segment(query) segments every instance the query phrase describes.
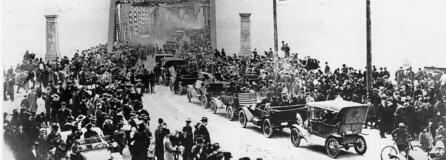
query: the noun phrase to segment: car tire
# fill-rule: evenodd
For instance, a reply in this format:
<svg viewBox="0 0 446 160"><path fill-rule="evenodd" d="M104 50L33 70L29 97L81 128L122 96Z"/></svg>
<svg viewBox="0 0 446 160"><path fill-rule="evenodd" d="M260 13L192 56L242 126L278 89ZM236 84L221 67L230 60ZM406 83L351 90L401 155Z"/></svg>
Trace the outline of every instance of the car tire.
<svg viewBox="0 0 446 160"><path fill-rule="evenodd" d="M300 135L300 131L296 128L292 128L291 131L290 135L291 143L294 145L292 146L299 147L300 145L301 139L302 137Z"/></svg>
<svg viewBox="0 0 446 160"><path fill-rule="evenodd" d="M202 106L206 108L207 108L207 99L205 95L201 95L203 96L200 96L200 101Z"/></svg>
<svg viewBox="0 0 446 160"><path fill-rule="evenodd" d="M234 113L234 109L230 106L228 106L226 110L227 118L231 121L235 120L235 116L236 117Z"/></svg>
<svg viewBox="0 0 446 160"><path fill-rule="evenodd" d="M269 119L265 119L262 124L262 129L264 136L268 138L272 137L272 136L274 133L274 128L273 128Z"/></svg>
<svg viewBox="0 0 446 160"><path fill-rule="evenodd" d="M239 121L242 127L242 128L246 128L247 124L247 118L244 112L245 111L240 111L239 116Z"/></svg>
<svg viewBox="0 0 446 160"><path fill-rule="evenodd" d="M191 103L191 94L192 93L188 92L187 97L189 103Z"/></svg>
<svg viewBox="0 0 446 160"><path fill-rule="evenodd" d="M338 140L334 137L330 137L326 140L325 145L325 147L327 155L332 158L336 158L339 155L340 151L340 145Z"/></svg>
<svg viewBox="0 0 446 160"><path fill-rule="evenodd" d="M367 150L367 145L365 139L361 136L360 135L357 139L357 142L354 147L355 150L358 154L363 155Z"/></svg>

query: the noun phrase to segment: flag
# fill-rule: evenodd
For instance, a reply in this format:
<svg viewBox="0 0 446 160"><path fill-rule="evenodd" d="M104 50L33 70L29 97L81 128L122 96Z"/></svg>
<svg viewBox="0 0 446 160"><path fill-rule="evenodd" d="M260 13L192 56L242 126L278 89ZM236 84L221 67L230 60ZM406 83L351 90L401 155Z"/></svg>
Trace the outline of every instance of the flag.
<svg viewBox="0 0 446 160"><path fill-rule="evenodd" d="M239 105L241 106L255 104L257 103L257 100L256 93L238 93Z"/></svg>

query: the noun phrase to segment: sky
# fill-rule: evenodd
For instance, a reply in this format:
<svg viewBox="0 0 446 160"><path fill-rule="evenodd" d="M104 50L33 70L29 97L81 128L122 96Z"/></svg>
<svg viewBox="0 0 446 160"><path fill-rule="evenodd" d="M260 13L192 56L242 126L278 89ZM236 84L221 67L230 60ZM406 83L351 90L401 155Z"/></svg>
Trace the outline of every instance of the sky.
<svg viewBox="0 0 446 160"><path fill-rule="evenodd" d="M364 69L366 56L365 0L288 0L284 2L278 0L278 23L279 41L286 41L291 47L292 52L297 52L302 56L309 56L317 58L323 62L328 61L332 67L339 67L343 64ZM59 40L61 54L71 56L77 49L85 49L97 44L106 42L108 29L108 14L109 0L16 0L12 1L2 1L2 64L7 66L17 64L27 49L43 57L45 50L45 14L58 14ZM372 45L373 63L377 66L385 66L393 70L406 63L410 63L416 67L429 66L445 67L446 53L445 41L446 37L446 0L372 0ZM237 53L240 49L240 20L239 13L251 13L251 46L261 52L273 47L272 0L216 0L217 6L217 48L224 48L229 53Z"/></svg>

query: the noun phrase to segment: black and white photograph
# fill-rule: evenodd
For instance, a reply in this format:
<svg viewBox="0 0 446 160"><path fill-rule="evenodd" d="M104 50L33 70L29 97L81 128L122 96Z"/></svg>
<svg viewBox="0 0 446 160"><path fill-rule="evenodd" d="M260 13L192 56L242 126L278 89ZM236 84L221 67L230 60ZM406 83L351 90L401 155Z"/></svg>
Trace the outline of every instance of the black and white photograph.
<svg viewBox="0 0 446 160"><path fill-rule="evenodd" d="M0 159L9 160L336 160L446 160L446 0L3 0L0 4L1 69L3 73L0 79L3 100L0 104L1 132Z"/></svg>

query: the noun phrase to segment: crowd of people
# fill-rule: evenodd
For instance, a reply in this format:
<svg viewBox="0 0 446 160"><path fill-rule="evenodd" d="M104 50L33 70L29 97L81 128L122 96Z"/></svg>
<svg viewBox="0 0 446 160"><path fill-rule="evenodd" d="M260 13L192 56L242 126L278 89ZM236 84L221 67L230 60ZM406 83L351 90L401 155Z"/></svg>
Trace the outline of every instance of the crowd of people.
<svg viewBox="0 0 446 160"><path fill-rule="evenodd" d="M117 152L121 153L127 146L133 159L140 159L152 155L147 151L154 148L152 157L160 159L208 159L230 157L229 153L219 151L219 143L212 144L206 127L207 121L206 116L192 128L190 120L186 120L186 125L181 131L171 132L167 129L167 123L160 119L153 138L149 128L150 115L143 107L141 96L146 93L154 93L155 84L159 82L161 71L160 66L149 72L141 62L147 55L144 47L127 45L118 47L118 52L107 53L103 44L75 54L71 61L67 57L46 63L32 54L26 53L22 64L15 71L11 68L4 73L6 79L4 85L5 100L14 100L14 85L18 84L17 93L22 88L27 92L21 103L21 111L15 110L9 120L5 120L5 139L19 159L28 159L34 149L36 158L49 157L59 159L68 155L69 150L81 136L81 129L86 128L82 138L107 135L119 145ZM261 56L255 49L253 55L248 57L239 57L225 54L224 49L211 51L207 44L197 45L198 51L185 57L189 63L179 74L187 74L195 71L212 73L217 81L231 81L230 91L236 93L244 92L259 93L260 97L265 97L264 101L276 105L303 104L307 102L333 100L337 97L364 104L370 104L366 127L378 128L383 139L401 124L406 124L410 137L419 137L426 148L434 144L434 138L443 140L446 135L446 129L442 128L446 121L446 87L443 73L420 69L415 72L411 67L401 68L392 75L385 67L372 67L371 91L366 90L366 72L343 64L340 68L331 67L327 61L322 65L319 60L308 57L299 57L296 53L290 54L290 47L283 42L282 50L286 53L284 58L273 55L271 49ZM37 113L37 98L42 98L45 102L45 113ZM72 131L66 140L61 140L60 131ZM50 134L44 128L51 128Z"/></svg>
<svg viewBox="0 0 446 160"><path fill-rule="evenodd" d="M186 119L186 125L180 130L172 132L167 128L167 122L159 118L157 127L153 135L150 129L150 114L144 107L141 98L145 93L154 93L155 82L155 75L153 71L148 71L142 62L148 54L142 46L122 45L118 47L116 52L107 53L105 45L99 45L75 54L70 60L66 57L45 62L40 58L25 53L23 63L13 71L12 67L4 73L5 81L5 92L14 93L15 83L18 87L16 93L21 93L20 86L24 86L25 93L23 98L21 98L20 109L16 109L11 113L4 113L4 138L6 143L12 151L15 158L19 160L44 159L75 159L79 156L77 148L82 145L80 139L101 138L114 145L112 151L122 155L125 148L130 152L131 158L135 160L148 159L168 160L181 159L213 160L231 158L231 153L220 151L219 143L211 143L210 135L206 127L208 120L204 117L193 126L190 119ZM9 97L4 96L5 101L14 100L14 94ZM44 102L43 106L38 106L37 100L41 98ZM45 107L44 112L38 113L39 107ZM20 78L20 83L15 82Z"/></svg>
<svg viewBox="0 0 446 160"><path fill-rule="evenodd" d="M384 138L388 135L402 123L406 126L411 137L419 137L423 130L427 130L433 137L441 139L446 136L446 132L441 131L443 126L446 122L446 93L445 74L441 71L426 70L420 68L416 72L409 66L405 68L402 67L392 75L386 67L372 67L370 92L366 88L366 70L350 67L345 64L338 68L331 68L328 62L321 64L319 60L309 57L298 57L298 54L287 54L283 57L274 58L271 51L265 51L265 55L259 55L255 49L250 57L240 57L225 54L223 48L220 52L218 49L188 61L195 63L190 70L195 70L211 73L215 76L215 80L232 82L230 89L235 92L253 92L267 97L266 101L276 105L301 104L308 102L317 101L333 100L337 97L364 104L370 104L370 109L365 127L379 128L381 137ZM289 46L283 42L283 52L289 52ZM429 145L433 144L432 139Z"/></svg>

